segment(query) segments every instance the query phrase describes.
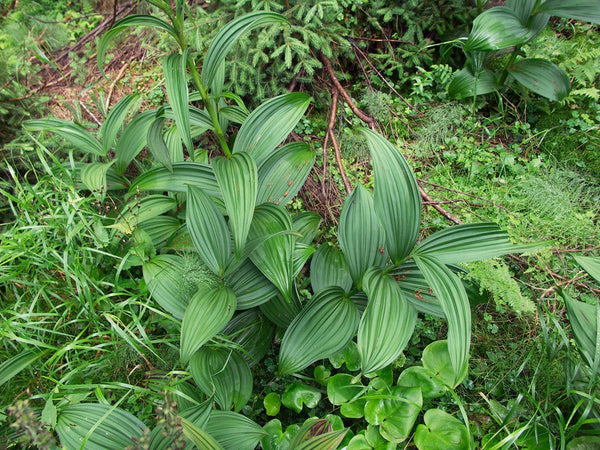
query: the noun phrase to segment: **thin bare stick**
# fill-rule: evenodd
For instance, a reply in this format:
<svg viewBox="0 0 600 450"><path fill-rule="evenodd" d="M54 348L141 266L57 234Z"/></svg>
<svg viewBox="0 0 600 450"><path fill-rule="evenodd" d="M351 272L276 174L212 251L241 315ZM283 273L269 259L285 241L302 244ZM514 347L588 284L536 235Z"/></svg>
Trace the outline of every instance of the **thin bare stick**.
<svg viewBox="0 0 600 450"><path fill-rule="evenodd" d="M337 90L334 88L332 98L332 104L328 127L327 131L330 136L331 140L334 150L335 157L344 185L346 189L346 193L349 194L352 192L352 186L346 174L345 170L343 166L341 154L340 147L335 134L335 129L334 129L337 112L338 98L339 94Z"/></svg>
<svg viewBox="0 0 600 450"><path fill-rule="evenodd" d="M93 114L84 104L82 101L79 101L79 103L82 108L97 125L102 126L102 124Z"/></svg>
<svg viewBox="0 0 600 450"><path fill-rule="evenodd" d="M429 196L420 185L419 189L421 196L426 203L431 206L443 216L443 217L457 225L463 224L463 222L442 207Z"/></svg>
<svg viewBox="0 0 600 450"><path fill-rule="evenodd" d="M116 77L112 82L109 89L106 100L106 101L105 105L107 112L110 105L111 98L116 84L122 77L125 71L128 67L130 63L125 63L119 72Z"/></svg>

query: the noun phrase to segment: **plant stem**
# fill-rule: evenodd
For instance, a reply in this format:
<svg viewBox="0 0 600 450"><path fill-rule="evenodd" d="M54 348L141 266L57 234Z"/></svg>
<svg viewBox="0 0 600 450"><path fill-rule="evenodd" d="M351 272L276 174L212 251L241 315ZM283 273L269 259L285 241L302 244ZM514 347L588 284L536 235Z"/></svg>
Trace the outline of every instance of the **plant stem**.
<svg viewBox="0 0 600 450"><path fill-rule="evenodd" d="M459 408L469 435L469 448L473 449L475 448L472 434L469 423L469 419L468 415L460 398L453 389L449 389L450 392L457 404Z"/></svg>
<svg viewBox="0 0 600 450"><path fill-rule="evenodd" d="M506 81L508 74L508 69L515 61L519 51L520 51L521 46L519 45L515 47L515 48L511 54L508 62L503 70L498 82L500 86L504 86L505 81Z"/></svg>

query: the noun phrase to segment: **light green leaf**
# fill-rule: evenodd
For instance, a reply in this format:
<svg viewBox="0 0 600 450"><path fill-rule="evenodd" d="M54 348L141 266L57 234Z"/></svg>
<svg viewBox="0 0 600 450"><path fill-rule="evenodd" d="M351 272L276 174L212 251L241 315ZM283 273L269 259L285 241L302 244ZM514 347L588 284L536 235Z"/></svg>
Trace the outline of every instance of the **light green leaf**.
<svg viewBox="0 0 600 450"><path fill-rule="evenodd" d="M449 352L447 340L441 340L430 343L424 350L422 354L423 367L431 374L446 386L450 388L454 388L457 379L465 375L462 375L454 370Z"/></svg>
<svg viewBox="0 0 600 450"><path fill-rule="evenodd" d="M522 22L517 12L508 7L500 6L486 10L473 20L473 27L468 39L465 43L464 47L465 51L492 51L514 46L525 44L539 34L547 24L549 16L542 14L537 15L531 22Z"/></svg>
<svg viewBox="0 0 600 450"><path fill-rule="evenodd" d="M140 95L137 93L133 93L125 96L112 108L101 127L99 136L106 154L111 148L112 148L118 133L122 127L129 111L139 103Z"/></svg>
<svg viewBox="0 0 600 450"><path fill-rule="evenodd" d="M210 197L221 198L221 193L212 169L209 165L200 163L186 162L182 163L174 163L172 166L172 172L163 167L151 169L145 172L135 179L129 190L129 194L134 194L139 191L156 191L187 192L187 185L195 186L201 189Z"/></svg>
<svg viewBox="0 0 600 450"><path fill-rule="evenodd" d="M315 295L295 318L287 329L282 340L279 358L279 374L290 374L303 369L317 360L330 357L343 349L355 334L358 323L358 310L342 289L337 287L331 287L321 291Z"/></svg>
<svg viewBox="0 0 600 450"><path fill-rule="evenodd" d="M310 270L311 277L310 278L313 291L316 293L327 287L334 286L338 286L347 292L351 289L353 282L344 256L339 249L323 244L317 250L313 256L311 263Z"/></svg>
<svg viewBox="0 0 600 450"><path fill-rule="evenodd" d="M442 306L448 323L448 347L453 369L456 375L451 387L456 387L466 377L471 335L471 315L468 297L461 280L449 269L433 256L414 256L415 261L431 287L435 296Z"/></svg>
<svg viewBox="0 0 600 450"><path fill-rule="evenodd" d="M106 156L106 151L100 142L82 126L73 122L60 119L48 118L43 119L29 120L23 123L24 129L28 131L50 131L65 139L79 150L95 155L102 156Z"/></svg>
<svg viewBox="0 0 600 450"><path fill-rule="evenodd" d="M165 120L164 117L156 117L148 129L147 146L155 160L167 168L167 170L172 171L172 162L169 150L165 142L163 135L163 125Z"/></svg>
<svg viewBox="0 0 600 450"><path fill-rule="evenodd" d="M79 403L81 404L70 405L60 409L57 425L55 430L60 439L60 443L66 448L73 449L83 448L93 450L121 450L135 443L134 438L139 439L147 427L131 414L119 408L105 404L93 403Z"/></svg>
<svg viewBox="0 0 600 450"><path fill-rule="evenodd" d="M168 216L158 216L138 224L140 229L149 235L154 246L157 250L162 248L167 245L168 241L173 238L175 238L182 225L180 221L176 217Z"/></svg>
<svg viewBox="0 0 600 450"><path fill-rule="evenodd" d="M159 18L147 15L131 15L116 22L110 30L104 34L98 43L97 50L97 63L101 73L105 74L103 70L104 65L105 55L109 45L116 36L129 27L135 27L139 26L144 27L150 27L165 31L177 40L178 38L176 30L170 25Z"/></svg>
<svg viewBox="0 0 600 450"><path fill-rule="evenodd" d="M288 234L276 234L286 231L292 231L292 224L288 213L283 207L273 204L267 203L257 206L251 225L249 235L250 240L273 236L258 246L250 256L251 260L258 268L279 290L286 301L290 301L293 283L293 273L294 237Z"/></svg>
<svg viewBox="0 0 600 450"><path fill-rule="evenodd" d="M420 243L413 251L413 255L420 256L433 256L440 262L444 264L456 264L477 261L496 257L511 253L516 253L532 251L540 248L541 244L537 243L529 244L514 244L510 242L508 233L502 230L495 223L475 223L471 224L463 224L447 228L432 234Z"/></svg>
<svg viewBox="0 0 600 450"><path fill-rule="evenodd" d="M516 62L507 69L508 73L516 80L524 86L537 94L554 101L560 101L567 97L571 89L571 83L566 73L556 65L544 59L529 58L525 59L521 59Z"/></svg>
<svg viewBox="0 0 600 450"><path fill-rule="evenodd" d="M400 355L404 348L411 338L417 318L415 309L407 300L395 279L377 269L371 269L364 275L363 282L364 290L368 297L368 305L362 316L358 330L357 341L358 350L361 356L361 369L363 374L371 373L384 368L394 362Z"/></svg>
<svg viewBox="0 0 600 450"><path fill-rule="evenodd" d="M363 393L365 392L367 388L361 384L353 383L353 376L346 373L338 373L327 380L327 395L330 402L334 405L341 405L359 397Z"/></svg>
<svg viewBox="0 0 600 450"><path fill-rule="evenodd" d="M36 349L31 349L22 351L13 357L6 360L0 364L0 386L3 385L46 353L46 351L40 351Z"/></svg>
<svg viewBox="0 0 600 450"><path fill-rule="evenodd" d="M227 283L234 291L238 299L238 309L242 310L255 307L268 301L277 295L279 291L275 285L269 281L251 261L247 260L227 277Z"/></svg>
<svg viewBox="0 0 600 450"><path fill-rule="evenodd" d="M600 365L600 304L597 303L594 305L575 300L563 291L559 291L561 296L565 302L567 309L568 318L572 328L573 334L577 343L577 347L587 364L597 373Z"/></svg>
<svg viewBox="0 0 600 450"><path fill-rule="evenodd" d="M274 392L271 392L265 396L263 400L263 404L265 408L265 411L268 416L275 416L279 413L281 405L281 399L280 395Z"/></svg>
<svg viewBox="0 0 600 450"><path fill-rule="evenodd" d="M441 381L435 374L425 367L419 366L412 366L402 371L397 381L397 385L407 387L420 388L424 399L427 400L441 397L447 390L446 386L439 381Z"/></svg>
<svg viewBox="0 0 600 450"><path fill-rule="evenodd" d="M178 130L189 152L193 152L193 145L190 130L189 99L189 94L187 84L187 74L186 70L187 58L187 51L182 54L172 54L163 59L163 70L165 77L165 82L169 103L173 110Z"/></svg>
<svg viewBox="0 0 600 450"><path fill-rule="evenodd" d="M418 425L414 438L415 445L421 450L445 450L450 448L458 450L470 448L470 443L468 430L462 422L451 415L439 409L431 409L425 412L424 419L425 424Z"/></svg>
<svg viewBox="0 0 600 450"><path fill-rule="evenodd" d="M248 32L256 28L277 23L288 24L287 18L279 14L265 11L257 11L242 16L228 23L217 35L214 39L205 55L201 77L202 82L207 88L212 87L215 79L228 53L236 44L238 39ZM221 92L212 92L216 97Z"/></svg>
<svg viewBox="0 0 600 450"><path fill-rule="evenodd" d="M288 426L283 432L281 422L277 419L272 419L264 425L264 430L269 434L261 439L261 447L265 450L281 450L290 449L290 443L300 427L299 425L295 424Z"/></svg>
<svg viewBox="0 0 600 450"><path fill-rule="evenodd" d="M267 432L249 418L238 413L225 411L213 411L205 428L206 432L213 436L222 445L225 450L254 450L261 438L267 435Z"/></svg>
<svg viewBox="0 0 600 450"><path fill-rule="evenodd" d="M294 247L293 266L294 267L293 274L294 278L298 276L306 264L308 260L313 254L315 252L315 248L312 246L297 242Z"/></svg>
<svg viewBox="0 0 600 450"><path fill-rule="evenodd" d="M121 212L119 221L108 227L115 228L125 234L129 234L134 232L139 224L143 222L161 215L174 209L177 205L176 199L162 195L151 195L140 199L135 199L124 206Z"/></svg>
<svg viewBox="0 0 600 450"><path fill-rule="evenodd" d="M573 255L578 264L588 272L596 281L600 282L600 257L587 257L580 255Z"/></svg>
<svg viewBox="0 0 600 450"><path fill-rule="evenodd" d="M271 349L275 333L275 326L262 314L258 308L252 308L236 314L221 332L231 341L241 348L243 356L251 367L257 364L267 353Z"/></svg>
<svg viewBox="0 0 600 450"><path fill-rule="evenodd" d="M413 305L417 311L437 317L445 318L443 310L439 302L435 297L427 281L416 265L413 261L408 261L390 273L395 277L406 297Z"/></svg>
<svg viewBox="0 0 600 450"><path fill-rule="evenodd" d="M80 174L81 180L85 187L93 193L99 193L101 198L103 199L107 189L107 172L114 162L103 163L97 162L82 165Z"/></svg>
<svg viewBox="0 0 600 450"><path fill-rule="evenodd" d="M256 164L250 155L244 153L234 154L229 158L221 157L212 158L212 164L215 175L220 188L229 218L229 224L231 228L234 240L236 255L238 259L246 243L252 220L256 203L258 184L258 178Z"/></svg>
<svg viewBox="0 0 600 450"><path fill-rule="evenodd" d="M570 0L567 2L563 0L546 0L540 4L536 11L538 13L542 13L563 18L580 20L585 22L600 23L600 3L595 0Z"/></svg>
<svg viewBox="0 0 600 450"><path fill-rule="evenodd" d="M225 272L232 252L231 243L231 236L225 219L215 203L199 187L188 186L186 218L189 234L202 260L210 270L218 276L222 276Z"/></svg>
<svg viewBox="0 0 600 450"><path fill-rule="evenodd" d="M182 361L186 363L200 347L222 330L232 317L236 307L236 299L235 295L231 289L225 286L209 287L201 286L197 292L190 301L183 318L181 328L181 345L180 352Z"/></svg>
<svg viewBox="0 0 600 450"><path fill-rule="evenodd" d="M258 173L258 192L257 203L271 202L278 204L287 204L293 199L304 184L314 164L316 154L314 150L311 150L308 144L301 142L294 142L283 146L275 151L264 163L261 167Z"/></svg>
<svg viewBox="0 0 600 450"><path fill-rule="evenodd" d="M448 93L450 97L458 99L469 98L487 94L495 91L499 88L496 82L495 75L491 70L483 70L475 73L468 67L466 67L455 74L451 82L448 87Z"/></svg>
<svg viewBox="0 0 600 450"><path fill-rule="evenodd" d="M298 233L297 242L308 245L312 243L319 230L319 227L321 223L321 218L317 213L310 211L305 211L292 215L292 221L294 232Z"/></svg>
<svg viewBox="0 0 600 450"><path fill-rule="evenodd" d="M330 419L326 418L322 419L313 417L306 420L302 426L298 430L290 444L289 448L296 450L336 450L343 439L348 430L344 429L334 431Z"/></svg>
<svg viewBox="0 0 600 450"><path fill-rule="evenodd" d="M230 106L225 106L219 109L220 115L226 118L232 122L239 124L241 124L247 119L248 115L248 111L236 105Z"/></svg>
<svg viewBox="0 0 600 450"><path fill-rule="evenodd" d="M180 418L182 425L183 431L185 435L198 449L207 450L222 450L223 448L215 441L213 437L184 418Z"/></svg>
<svg viewBox="0 0 600 450"><path fill-rule="evenodd" d="M185 264L181 257L173 255L159 255L143 264L143 275L149 291L152 297L159 305L176 318L180 320L182 319L190 299L198 287L186 285L185 280Z"/></svg>
<svg viewBox="0 0 600 450"><path fill-rule="evenodd" d="M374 202L375 210L382 224L386 234L386 249L392 261L396 264L400 264L412 250L417 240L419 231L421 212L421 198L416 179L406 160L399 150L380 135L364 128L363 133L366 137L373 160L374 174Z"/></svg>
<svg viewBox="0 0 600 450"><path fill-rule="evenodd" d="M246 152L254 158L259 169L294 128L307 109L310 102L310 97L303 93L289 93L270 99L262 104L250 114L240 129L236 138L233 150L235 152Z"/></svg>
<svg viewBox="0 0 600 450"><path fill-rule="evenodd" d="M122 174L133 160L146 145L149 128L155 119L156 111L146 111L135 116L126 126L116 144L115 149L115 166L117 173Z"/></svg>
<svg viewBox="0 0 600 450"><path fill-rule="evenodd" d="M298 413L302 411L304 404L308 408L314 408L318 405L321 398L321 393L319 389L307 385L299 382L294 382L287 385L281 400L284 406Z"/></svg>
<svg viewBox="0 0 600 450"><path fill-rule="evenodd" d="M338 238L340 246L345 258L349 272L356 284L360 286L363 275L370 267L379 266L385 262L384 244L385 240L385 233L375 211L372 194L359 184L346 200L342 209L339 223Z"/></svg>
<svg viewBox="0 0 600 450"><path fill-rule="evenodd" d="M231 348L205 345L192 356L189 369L198 387L208 396L212 396L223 410L234 409L237 413L245 406L252 394L252 374L246 361L239 352Z"/></svg>
<svg viewBox="0 0 600 450"><path fill-rule="evenodd" d="M163 135L164 141L167 148L170 161L175 162L181 162L185 161L185 157L184 152L183 145L180 134L175 124L164 131Z"/></svg>

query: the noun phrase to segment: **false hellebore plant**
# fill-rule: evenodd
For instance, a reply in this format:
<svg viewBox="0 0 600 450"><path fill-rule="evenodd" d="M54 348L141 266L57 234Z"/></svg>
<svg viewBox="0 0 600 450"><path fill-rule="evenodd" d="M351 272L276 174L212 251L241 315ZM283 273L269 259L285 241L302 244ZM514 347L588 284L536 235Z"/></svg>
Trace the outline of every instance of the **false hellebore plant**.
<svg viewBox="0 0 600 450"><path fill-rule="evenodd" d="M110 40L128 26L150 26L166 32L178 42L181 51L165 57L163 65L169 105L137 115L121 129L138 95L127 96L111 110L97 138L76 124L50 119L28 122L30 130L50 129L89 155L91 161L75 165L84 186L101 195L108 189L126 189L130 199L110 228L133 236L136 244L127 258L142 263L143 275L154 300L162 307L180 334L180 361L188 367L197 388L209 397L204 403L187 384L182 385L179 408L185 438L202 448L252 449L268 432L239 413L252 396L252 368L271 348L277 327L283 331L278 363L280 375L298 374L315 362L338 354L351 345L356 348L360 359L358 373L343 379L332 377L330 401L338 405L346 403L346 417L362 417L380 428L381 436L396 443L408 437L421 408L427 377L452 390L466 377L471 331L470 306L458 264L525 250L527 246L514 246L496 225L488 223L463 225L440 231L418 243L422 204L415 176L398 149L375 131L362 130L373 158L374 192L359 185L345 201L339 223L338 246L325 244L316 249L311 245L321 219L313 212L291 214L285 207L302 187L315 160L315 152L305 143L282 144L306 111L310 98L301 92L274 97L249 113L238 96L224 91L224 59L239 37L254 27L287 23L283 15L258 11L233 20L216 37L204 58L201 74L183 35L183 1L178 1L174 12L164 0L151 1L170 18L170 23L151 16L131 16L120 21L100 40L98 56L101 63ZM399 357L412 336L418 312L446 318L449 336L424 353L425 376L413 376L392 395L345 396L344 392L355 392L361 378L383 370ZM64 443L96 442L102 448L123 448L123 439L142 435L146 426L116 406L84 403L61 408L56 429ZM155 164L131 181L126 178L126 170L144 146L148 148ZM195 147L194 138L208 131L215 133L224 154L208 160L207 152ZM427 426L418 435L424 449L435 424L456 420L433 409L424 416ZM301 296L297 279L310 258L311 299ZM398 430L395 409L384 405L399 399L414 405ZM347 432L338 430L310 438L334 449ZM241 125L233 143L224 134L230 121ZM151 448L161 448L161 432L151 432ZM299 441L311 434L311 428L295 437ZM371 413L374 399L384 406ZM188 80L198 91L189 93ZM189 103L202 102L203 110Z"/></svg>

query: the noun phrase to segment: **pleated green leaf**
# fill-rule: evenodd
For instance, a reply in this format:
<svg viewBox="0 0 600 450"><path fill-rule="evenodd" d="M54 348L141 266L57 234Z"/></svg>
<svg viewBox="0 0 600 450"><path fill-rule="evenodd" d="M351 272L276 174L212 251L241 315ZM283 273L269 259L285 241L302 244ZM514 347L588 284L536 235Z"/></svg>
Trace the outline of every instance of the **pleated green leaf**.
<svg viewBox="0 0 600 450"><path fill-rule="evenodd" d="M521 21L521 22L526 23L531 17L534 12L537 0L505 0L505 6L514 11L516 15Z"/></svg>
<svg viewBox="0 0 600 450"><path fill-rule="evenodd" d="M183 317L181 329L181 344L180 352L182 361L186 363L200 347L222 330L232 317L235 311L237 302L235 295L231 289L225 286L219 286L213 287L201 286L198 291L191 299Z"/></svg>
<svg viewBox="0 0 600 450"><path fill-rule="evenodd" d="M453 368L456 376L451 387L456 387L465 378L467 371L471 332L471 317L469 301L464 287L460 279L447 267L433 256L414 256L414 259L441 305L446 317L448 325L448 349Z"/></svg>
<svg viewBox="0 0 600 450"><path fill-rule="evenodd" d="M79 150L95 155L102 156L106 156L106 151L100 142L82 126L73 122L60 119L48 118L43 119L29 120L23 123L24 129L28 131L49 131L63 138Z"/></svg>
<svg viewBox="0 0 600 450"><path fill-rule="evenodd" d="M580 255L573 255L578 264L588 272L596 281L600 282L600 257L587 257Z"/></svg>
<svg viewBox="0 0 600 450"><path fill-rule="evenodd" d="M30 349L22 351L13 357L3 361L0 365L0 386L4 385L8 381L29 366L47 352L34 349Z"/></svg>
<svg viewBox="0 0 600 450"><path fill-rule="evenodd" d="M248 111L236 105L229 106L225 106L219 109L220 115L225 117L232 122L239 124L241 124L247 119L248 115Z"/></svg>
<svg viewBox="0 0 600 450"><path fill-rule="evenodd" d="M133 415L119 408L105 404L93 403L81 403L62 408L59 413L57 425L55 430L60 439L60 444L66 448L71 449L85 448L91 450L121 450L135 443L134 439L139 439L147 427Z"/></svg>
<svg viewBox="0 0 600 450"><path fill-rule="evenodd" d="M385 252L384 248L385 234L380 221L375 212L372 194L362 185L358 185L353 192L349 195L344 203L340 217L338 233L339 244L346 260L348 269L353 280L360 286L362 277L369 268L384 263Z"/></svg>
<svg viewBox="0 0 600 450"><path fill-rule="evenodd" d="M271 155L290 133L304 114L310 102L310 97L303 93L289 93L271 99L263 103L249 115L247 119L241 127L236 138L233 150L235 152L246 152L254 158L259 169L268 160Z"/></svg>
<svg viewBox="0 0 600 450"><path fill-rule="evenodd" d="M149 291L153 299L164 309L178 319L182 319L190 299L194 294L197 288L193 285L194 291L190 292L189 285L185 283L185 263L181 257L173 255L159 255L143 264L143 275Z"/></svg>
<svg viewBox="0 0 600 450"><path fill-rule="evenodd" d="M224 217L215 203L199 187L188 186L186 218L188 231L193 242L202 260L210 270L220 277L225 273L232 251L230 232Z"/></svg>
<svg viewBox="0 0 600 450"><path fill-rule="evenodd" d="M570 19L574 19L598 24L600 21L600 3L595 0L570 0L567 2L563 0L546 0L540 4L536 11L536 12Z"/></svg>
<svg viewBox="0 0 600 450"><path fill-rule="evenodd" d="M285 231L292 231L292 224L288 213L283 207L267 203L256 207L254 217L250 228L249 239L252 240L275 235L258 246L250 256L251 260L262 273L278 288L286 301L290 301L293 282L293 274L294 236L287 234L276 234Z"/></svg>
<svg viewBox="0 0 600 450"><path fill-rule="evenodd" d="M294 215L293 214L292 221L294 232L298 233L297 242L309 245L312 243L319 230L321 222L321 218L317 213L310 211L305 211Z"/></svg>
<svg viewBox="0 0 600 450"><path fill-rule="evenodd" d="M301 243L296 242L294 249L293 264L293 276L297 277L304 268L308 259L312 256L316 249L312 246Z"/></svg>
<svg viewBox="0 0 600 450"><path fill-rule="evenodd" d="M559 292L564 301L567 308L568 317L578 349L586 363L598 374L598 368L600 364L600 305L594 305L575 300L563 291Z"/></svg>
<svg viewBox="0 0 600 450"><path fill-rule="evenodd" d="M140 94L135 93L124 96L114 107L112 107L100 129L100 133L99 136L106 154L114 145L117 134L121 129L129 111L138 104L139 104Z"/></svg>
<svg viewBox="0 0 600 450"><path fill-rule="evenodd" d="M182 54L172 54L163 59L163 70L165 78L165 82L169 103L173 110L177 127L183 141L189 152L193 152L193 145L190 130L189 99L189 94L187 84L187 74L186 67L187 51Z"/></svg>
<svg viewBox="0 0 600 450"><path fill-rule="evenodd" d="M468 67L466 67L455 74L451 82L448 87L448 94L453 98L460 99L473 97L487 94L495 91L499 88L495 78L495 74L489 70L483 70L475 73Z"/></svg>
<svg viewBox="0 0 600 450"><path fill-rule="evenodd" d="M191 129L192 136L197 136L208 130L213 130L214 126L207 111L203 109L200 109L191 105L187 105ZM165 118L175 120L175 114L173 108L168 105L164 106L164 114ZM189 101L201 101L201 97L196 99L192 93L189 97Z"/></svg>
<svg viewBox="0 0 600 450"><path fill-rule="evenodd" d="M302 304L298 297L297 291L294 287L290 300L285 300L280 294L267 302L260 305L259 307L262 313L273 323L283 329L287 328L295 317L299 314L302 309Z"/></svg>
<svg viewBox="0 0 600 450"><path fill-rule="evenodd" d="M422 256L433 256L443 264L456 264L477 261L505 255L505 254L532 251L540 248L541 243L525 244L514 244L510 242L508 233L499 228L495 223L474 223L454 226L434 233L420 243L413 251L413 255Z"/></svg>
<svg viewBox="0 0 600 450"><path fill-rule="evenodd" d="M166 170L172 171L172 162L169 150L165 142L163 135L163 125L165 120L164 117L156 117L150 126L148 130L147 145L154 159L168 169Z"/></svg>
<svg viewBox="0 0 600 450"><path fill-rule="evenodd" d="M107 188L107 171L112 166L113 162L104 163L96 162L83 165L80 174L81 180L87 189L94 193L100 193L103 198Z"/></svg>
<svg viewBox="0 0 600 450"><path fill-rule="evenodd" d="M526 59L521 59L516 62L507 69L509 74L516 80L524 86L537 94L554 101L560 101L567 97L571 89L571 84L568 76L563 70L553 63L544 59L528 58Z"/></svg>
<svg viewBox="0 0 600 450"><path fill-rule="evenodd" d="M315 361L333 356L344 348L355 334L358 324L358 310L352 301L345 296L345 292L340 287L331 287L318 292L294 319L287 329L282 340L279 358L279 374L290 374L302 370Z"/></svg>
<svg viewBox="0 0 600 450"><path fill-rule="evenodd" d="M417 317L416 312L411 303L407 300L395 279L388 275L384 275L380 269L371 269L365 275L363 279L364 290L368 297L367 307L361 318L358 330L357 339L358 350L361 357L361 369L364 374L375 372L386 367L395 361L400 355L412 336Z"/></svg>
<svg viewBox="0 0 600 450"><path fill-rule="evenodd" d="M411 302L418 312L432 315L436 317L444 318L444 312L439 302L435 297L427 281L416 265L413 261L409 261L390 273L398 282L407 299Z"/></svg>
<svg viewBox="0 0 600 450"><path fill-rule="evenodd" d="M189 369L198 387L208 396L212 396L223 410L232 410L238 412L245 406L252 394L252 374L247 362L237 350L217 346L204 345L191 357Z"/></svg>
<svg viewBox="0 0 600 450"><path fill-rule="evenodd" d="M160 216L153 218L139 224L139 228L150 236L151 239L154 246L157 250L162 248L167 244L169 240L175 237L182 225L180 221L176 217L168 216Z"/></svg>
<svg viewBox="0 0 600 450"><path fill-rule="evenodd" d="M184 418L180 418L182 425L183 431L185 435L198 449L207 450L224 450L215 439L203 430L199 428L189 421Z"/></svg>
<svg viewBox="0 0 600 450"><path fill-rule="evenodd" d="M334 450L338 448L339 444L343 439L348 430L344 429L333 431L330 419L322 419L313 417L306 420L302 426L298 430L289 445L289 449L300 450Z"/></svg>
<svg viewBox="0 0 600 450"><path fill-rule="evenodd" d="M374 202L375 210L382 224L386 234L386 249L390 257L395 264L400 264L412 250L418 238L421 213L421 199L415 176L404 157L398 149L380 135L370 130L364 129L363 133L366 137L373 160L374 174Z"/></svg>
<svg viewBox="0 0 600 450"><path fill-rule="evenodd" d="M162 195L150 195L139 200L135 199L125 205L119 216L119 221L108 227L115 228L124 233L128 234L133 232L139 224L168 212L177 207L176 199Z"/></svg>
<svg viewBox="0 0 600 450"><path fill-rule="evenodd" d="M474 19L471 32L464 46L465 51L493 51L526 43L538 35L548 22L549 16L545 14L536 15L531 21L523 22L519 16L519 14L509 7L499 6L485 11Z"/></svg>
<svg viewBox="0 0 600 450"><path fill-rule="evenodd" d="M242 16L228 23L216 36L210 46L206 54L204 59L201 77L202 83L207 87L212 87L215 80L229 51L237 44L237 40L245 34L256 28L277 23L285 24L289 23L284 16L276 13L264 11L257 11ZM212 92L216 97L221 92Z"/></svg>
<svg viewBox="0 0 600 450"><path fill-rule="evenodd" d="M315 151L310 148L308 144L301 142L296 142L287 144L276 150L264 163L261 167L258 173L258 192L257 203L271 202L278 204L287 204L294 198L304 184L314 164L316 155Z"/></svg>
<svg viewBox="0 0 600 450"><path fill-rule="evenodd" d="M237 269L227 276L227 283L234 291L238 300L237 308L241 310L252 308L268 301L277 295L279 291L275 285L269 281L255 265L249 260L245 260Z"/></svg>
<svg viewBox="0 0 600 450"><path fill-rule="evenodd" d="M256 203L258 178L256 164L250 155L243 153L233 154L230 158L218 157L213 158L212 163L213 169L222 194L234 240L236 256L240 257L248 236Z"/></svg>
<svg viewBox="0 0 600 450"><path fill-rule="evenodd" d="M155 118L156 111L146 111L137 115L127 124L117 142L115 148L115 166L117 173L122 174L133 160L146 145L148 133L149 129Z"/></svg>
<svg viewBox="0 0 600 450"><path fill-rule="evenodd" d="M135 179L129 190L130 195L140 191L156 191L187 192L187 186L194 186L202 189L209 197L221 198L221 193L212 168L208 165L200 163L186 162L181 163L174 163L172 166L172 171L162 167L148 170Z"/></svg>
<svg viewBox="0 0 600 450"><path fill-rule="evenodd" d="M353 282L345 259L342 253L339 249L326 245L321 245L314 254L311 261L310 274L311 285L315 293L327 287L338 286L347 292L351 289Z"/></svg>
<svg viewBox="0 0 600 450"><path fill-rule="evenodd" d="M350 429L341 429L317 435L312 437L308 440L300 443L294 447L297 450L334 450L338 449L340 444L344 439L349 430Z"/></svg>
<svg viewBox="0 0 600 450"><path fill-rule="evenodd" d="M261 438L267 435L267 432L261 427L250 419L243 415L238 413L225 411L213 411L205 428L206 432L215 438L224 449L229 450L254 450Z"/></svg>
<svg viewBox="0 0 600 450"><path fill-rule="evenodd" d="M182 140L179 132L176 125L171 125L163 134L164 141L167 148L170 161L175 162L181 162L185 161L185 158Z"/></svg>
<svg viewBox="0 0 600 450"><path fill-rule="evenodd" d="M156 28L166 32L178 40L178 36L176 30L166 22L156 17L148 15L131 15L116 22L110 30L104 34L98 43L97 50L97 63L101 73L105 73L103 71L105 56L109 45L116 36L129 27L138 27L136 26Z"/></svg>
<svg viewBox="0 0 600 450"><path fill-rule="evenodd" d="M222 331L231 341L242 348L242 355L251 367L257 364L267 353L272 347L275 334L275 326L262 314L258 308L253 308L239 312L235 315Z"/></svg>

